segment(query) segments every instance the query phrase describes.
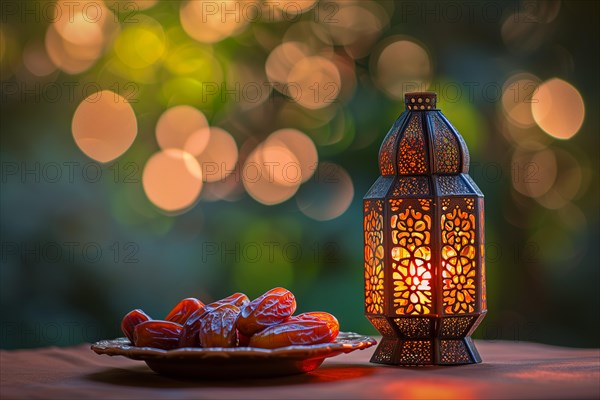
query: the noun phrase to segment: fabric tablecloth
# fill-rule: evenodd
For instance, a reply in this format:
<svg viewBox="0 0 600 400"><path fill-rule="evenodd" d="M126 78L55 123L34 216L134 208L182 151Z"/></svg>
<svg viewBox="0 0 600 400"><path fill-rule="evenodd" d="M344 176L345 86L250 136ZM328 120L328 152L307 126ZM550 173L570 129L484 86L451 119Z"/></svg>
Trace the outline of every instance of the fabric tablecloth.
<svg viewBox="0 0 600 400"><path fill-rule="evenodd" d="M66 348L47 348L20 350L4 350L0 352L0 399L36 398L43 399L68 399L75 398L98 399L311 399L507 399L511 398L566 399L600 399L600 349L576 349L521 342L493 342L477 341L476 345L483 359L483 364L443 367L395 367L372 364L368 361L375 347L327 359L320 368L308 374L268 379L217 381L181 380L157 375L142 362L120 357L97 355L91 351L89 344Z"/></svg>

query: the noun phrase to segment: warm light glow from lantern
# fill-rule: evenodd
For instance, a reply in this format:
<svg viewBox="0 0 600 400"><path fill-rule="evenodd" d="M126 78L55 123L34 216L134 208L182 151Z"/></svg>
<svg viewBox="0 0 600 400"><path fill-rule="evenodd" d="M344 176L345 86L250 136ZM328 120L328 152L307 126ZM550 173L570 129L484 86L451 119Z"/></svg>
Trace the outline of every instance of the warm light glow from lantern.
<svg viewBox="0 0 600 400"><path fill-rule="evenodd" d="M132 144L137 134L137 119L131 106L125 98L109 90L105 90L91 95L82 101L75 111L72 122L72 131L76 144L86 155L95 160L104 163L114 160L126 151Z"/></svg>

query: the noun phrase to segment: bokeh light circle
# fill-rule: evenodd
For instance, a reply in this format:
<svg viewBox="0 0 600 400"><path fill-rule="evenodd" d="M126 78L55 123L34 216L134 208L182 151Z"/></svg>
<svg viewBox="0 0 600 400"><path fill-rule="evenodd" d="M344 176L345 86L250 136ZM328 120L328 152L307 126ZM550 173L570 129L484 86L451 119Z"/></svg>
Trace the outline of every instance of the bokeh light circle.
<svg viewBox="0 0 600 400"><path fill-rule="evenodd" d="M126 151L132 144L137 134L137 119L131 106L125 98L109 90L105 90L90 95L80 103L75 112L72 122L72 132L76 144L86 155L95 160L104 163L114 160Z"/></svg>
<svg viewBox="0 0 600 400"><path fill-rule="evenodd" d="M534 198L538 198L547 193L553 186L556 180L558 171L556 155L551 149L544 147L537 151L518 150L513 154L511 167L513 187L520 193L526 196Z"/></svg>
<svg viewBox="0 0 600 400"><path fill-rule="evenodd" d="M299 162L292 152L285 146L277 144L262 143L253 150L246 160L242 169L242 180L247 193L257 201L266 205L272 205L281 203L292 197L297 191L301 183L301 174L299 168Z"/></svg>
<svg viewBox="0 0 600 400"><path fill-rule="evenodd" d="M185 146L185 150L196 157L201 167L204 181L209 182L215 182L223 180L235 170L236 165L238 158L238 149L234 138L226 131L218 127L212 127L194 133L188 140ZM204 144L206 136L208 139ZM200 151L198 149L202 147Z"/></svg>
<svg viewBox="0 0 600 400"><path fill-rule="evenodd" d="M302 213L309 217L318 221L332 220L342 215L349 207L354 197L354 186L350 176L344 168L336 164L327 162L323 162L319 166L315 176L303 186L296 196L298 206Z"/></svg>
<svg viewBox="0 0 600 400"><path fill-rule="evenodd" d="M144 15L136 15L137 24L125 24L125 27L116 40L114 46L115 53L122 62L128 67L134 69L141 69L149 67L157 63L164 56L167 51L167 39L162 25L156 20Z"/></svg>
<svg viewBox="0 0 600 400"><path fill-rule="evenodd" d="M194 135L193 144L194 155L200 154L208 144L210 132L208 129L208 121L202 112L193 107L186 105L180 105L168 109L160 116L156 126L156 138L159 145L162 149L174 148L181 149L185 149L186 143L191 146L193 145L188 142L193 134Z"/></svg>
<svg viewBox="0 0 600 400"><path fill-rule="evenodd" d="M56 71L56 67L50 59L43 43L42 43L36 41L28 43L23 52L23 63L27 69L29 71L36 76L40 77L47 76Z"/></svg>
<svg viewBox="0 0 600 400"><path fill-rule="evenodd" d="M532 114L531 108L533 95L537 89L541 80L535 76L529 73L519 73L509 77L503 85L502 100L502 106L505 114L510 122L520 127L526 128L535 125L535 121Z"/></svg>
<svg viewBox="0 0 600 400"><path fill-rule="evenodd" d="M301 174L301 182L305 182L312 177L317 167L318 161L318 153L314 142L304 133L295 129L287 128L275 131L267 138L266 143L276 146L285 146L292 152L298 161Z"/></svg>
<svg viewBox="0 0 600 400"><path fill-rule="evenodd" d="M322 23L326 28L333 43L344 46L346 53L354 59L359 59L367 56L370 52L375 42L380 35L383 29L389 22L389 16L384 8L376 2L362 2L340 1L335 4L336 8L335 19L337 23Z"/></svg>
<svg viewBox="0 0 600 400"><path fill-rule="evenodd" d="M203 184L201 168L197 161L191 154L179 149L167 149L158 152L151 156L144 167L142 181L144 191L151 202L156 206L168 212L175 212L187 209L195 203L201 192Z"/></svg>
<svg viewBox="0 0 600 400"><path fill-rule="evenodd" d="M49 58L56 67L65 72L71 74L77 74L85 71L93 65L101 54L101 48L98 46L88 46L87 48L70 43L62 38L58 33L52 23L46 31L45 42L46 51Z"/></svg>
<svg viewBox="0 0 600 400"><path fill-rule="evenodd" d="M341 77L338 68L332 61L320 56L311 56L302 59L294 65L289 74L287 80L288 87L287 94L300 105L309 109L318 109L326 107L335 102L341 89Z"/></svg>
<svg viewBox="0 0 600 400"><path fill-rule="evenodd" d="M403 38L392 38L384 42L381 47L382 48L375 60L375 64L373 70L376 74L375 79L380 89L393 99L403 99L405 93L413 91L425 91L429 85L432 74L432 66L429 54L425 48L411 39Z"/></svg>
<svg viewBox="0 0 600 400"><path fill-rule="evenodd" d="M189 0L181 5L180 12L180 18L181 24L185 32L191 37L200 42L207 43L214 43L241 32L253 17L253 7L259 7L254 0L243 1L237 0L227 0L203 2L203 1Z"/></svg>
<svg viewBox="0 0 600 400"><path fill-rule="evenodd" d="M280 85L275 85L275 89L285 94L286 94L283 85L287 84L289 74L296 64L308 56L309 50L305 44L299 42L289 41L281 44L273 49L266 60L265 67L265 71L267 76L270 81L278 83Z"/></svg>
<svg viewBox="0 0 600 400"><path fill-rule="evenodd" d="M534 95L531 107L532 113L535 120L539 127L551 136L558 139L569 139L577 133L583 124L585 112L585 108L583 99L578 90L569 83L557 78L554 78L542 83Z"/></svg>

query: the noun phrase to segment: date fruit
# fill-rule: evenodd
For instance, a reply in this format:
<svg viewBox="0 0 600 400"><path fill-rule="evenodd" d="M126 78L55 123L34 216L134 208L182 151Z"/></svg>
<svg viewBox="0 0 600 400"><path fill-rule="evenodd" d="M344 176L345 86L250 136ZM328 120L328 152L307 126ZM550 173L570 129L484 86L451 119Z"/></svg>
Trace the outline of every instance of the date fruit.
<svg viewBox="0 0 600 400"><path fill-rule="evenodd" d="M173 322L180 324L184 324L191 315L195 312L200 309L204 309L204 304L200 301L194 298L187 298L180 301L169 313L166 317L165 320Z"/></svg>
<svg viewBox="0 0 600 400"><path fill-rule="evenodd" d="M193 313L187 320L183 325L179 340L179 347L200 347L199 334L201 323L201 319L205 314L209 312L210 305L207 305L204 309L200 309Z"/></svg>
<svg viewBox="0 0 600 400"><path fill-rule="evenodd" d="M240 311L238 307L232 304L224 304L219 307L207 312L205 315L200 318L199 340L201 347L235 347L237 343L237 333L235 323Z"/></svg>
<svg viewBox="0 0 600 400"><path fill-rule="evenodd" d="M284 322L280 324L269 327L251 337L249 344L252 347L265 348L271 349L295 345L308 345L332 342L337 335L326 322L304 320L306 321L298 321Z"/></svg>
<svg viewBox="0 0 600 400"><path fill-rule="evenodd" d="M134 340L135 346L142 347L153 347L167 350L177 348L182 328L180 324L171 321L151 320L138 324L134 330Z"/></svg>
<svg viewBox="0 0 600 400"><path fill-rule="evenodd" d="M133 344L134 342L134 328L139 324L143 322L151 320L151 318L140 309L135 309L126 314L123 318L121 324L121 329L122 331Z"/></svg>
<svg viewBox="0 0 600 400"><path fill-rule="evenodd" d="M200 347L199 332L200 332L201 320L205 314L225 304L232 304L238 307L242 307L244 305L249 303L248 297L242 293L235 293L227 297L212 303L205 305L203 309L200 309L191 314L184 324L180 338L179 347Z"/></svg>
<svg viewBox="0 0 600 400"><path fill-rule="evenodd" d="M249 298L243 293L238 292L231 295L227 297L210 304L212 306L215 308L223 304L232 304L240 308L244 306L250 302Z"/></svg>
<svg viewBox="0 0 600 400"><path fill-rule="evenodd" d="M335 317L331 313L316 311L311 312L307 312L290 317L286 322L301 321L308 321L325 322L333 333L335 339L339 333L339 323Z"/></svg>
<svg viewBox="0 0 600 400"><path fill-rule="evenodd" d="M236 323L238 329L243 335L250 336L270 326L278 324L286 320L293 314L296 309L296 303L294 295L288 290L283 288L274 288L247 304L241 309L240 314Z"/></svg>

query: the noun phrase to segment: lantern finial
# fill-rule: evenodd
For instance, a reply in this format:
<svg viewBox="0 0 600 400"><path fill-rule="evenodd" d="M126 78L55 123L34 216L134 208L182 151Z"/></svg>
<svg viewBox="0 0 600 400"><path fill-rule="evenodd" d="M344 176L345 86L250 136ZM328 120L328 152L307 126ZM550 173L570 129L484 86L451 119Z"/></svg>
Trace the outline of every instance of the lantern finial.
<svg viewBox="0 0 600 400"><path fill-rule="evenodd" d="M429 110L436 109L437 94L434 92L411 92L405 94L405 101L406 109L415 111L420 110Z"/></svg>

